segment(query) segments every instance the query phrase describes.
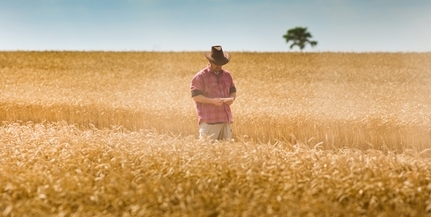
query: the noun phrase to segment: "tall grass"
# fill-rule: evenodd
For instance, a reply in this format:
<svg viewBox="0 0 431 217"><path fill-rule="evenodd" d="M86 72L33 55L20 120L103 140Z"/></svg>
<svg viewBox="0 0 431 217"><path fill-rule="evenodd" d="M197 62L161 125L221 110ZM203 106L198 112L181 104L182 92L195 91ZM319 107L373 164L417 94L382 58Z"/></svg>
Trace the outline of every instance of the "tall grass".
<svg viewBox="0 0 431 217"><path fill-rule="evenodd" d="M386 153L373 149L363 151L351 149L325 150L318 148L310 148L304 144L276 143L223 142L214 144L207 141L198 141L191 136L185 137L162 134L149 130L131 131L118 127L102 130L95 128L82 129L64 122L51 124L15 123L4 124L0 129L0 184L0 212L5 216L426 216L430 214L431 202L429 196L431 192L431 163L421 157L430 157L426 153L408 152L404 154Z"/></svg>
<svg viewBox="0 0 431 217"><path fill-rule="evenodd" d="M197 52L170 53L156 52L0 52L0 72L2 76L0 90L0 210L1 216L429 216L431 208L430 164L431 118L431 53L232 53L232 60L226 67L233 75L238 91L236 100L233 105L235 141L214 143L197 140L197 121L189 87L192 76L208 63L202 54Z"/></svg>
<svg viewBox="0 0 431 217"><path fill-rule="evenodd" d="M431 54L427 53L233 53L232 62L225 66L233 74L238 90L238 98L233 107L235 119L235 135L236 139L249 138L260 142L298 140L302 142L311 141L322 144L326 148L353 147L363 149L374 148L396 150L407 148L426 149L431 140L430 134L431 94ZM0 52L2 80L0 104L0 120L12 121L17 120L38 122L65 121L85 126L92 124L101 129L115 125L120 125L132 130L153 128L160 132L169 132L182 135L196 135L197 124L193 102L190 96L189 85L192 75L208 64L201 53L112 52Z"/></svg>

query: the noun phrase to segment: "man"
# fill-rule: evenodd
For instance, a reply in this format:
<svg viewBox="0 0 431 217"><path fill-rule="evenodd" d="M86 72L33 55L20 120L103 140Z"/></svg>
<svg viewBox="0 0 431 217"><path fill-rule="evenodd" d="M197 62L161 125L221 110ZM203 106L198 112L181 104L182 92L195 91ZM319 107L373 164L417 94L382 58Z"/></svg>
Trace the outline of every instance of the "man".
<svg viewBox="0 0 431 217"><path fill-rule="evenodd" d="M203 69L194 76L191 82L191 94L196 104L196 110L198 119L200 138L210 137L211 141L218 140L228 140L232 139L232 131L231 127L233 120L232 112L230 107L234 102L236 95L236 89L232 78L230 74L227 70L222 69L222 66L228 63L230 59L230 55L228 53L224 53L221 46L212 46L210 53L204 53L205 57L208 59L209 63L206 68Z"/></svg>

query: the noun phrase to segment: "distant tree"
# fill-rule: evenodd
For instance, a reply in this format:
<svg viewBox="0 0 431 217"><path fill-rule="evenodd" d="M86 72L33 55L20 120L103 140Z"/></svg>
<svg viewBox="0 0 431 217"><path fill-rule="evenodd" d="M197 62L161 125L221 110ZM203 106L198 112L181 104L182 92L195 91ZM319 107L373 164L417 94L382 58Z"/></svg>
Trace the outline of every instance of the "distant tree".
<svg viewBox="0 0 431 217"><path fill-rule="evenodd" d="M283 35L283 39L284 37L286 41L286 43L292 42L292 43L290 47L291 50L294 46L298 46L300 48L301 52L305 47L307 43L311 45L312 47L316 46L318 42L316 41L311 41L312 35L307 30L307 28L301 27L297 27L295 28L289 29L285 35Z"/></svg>

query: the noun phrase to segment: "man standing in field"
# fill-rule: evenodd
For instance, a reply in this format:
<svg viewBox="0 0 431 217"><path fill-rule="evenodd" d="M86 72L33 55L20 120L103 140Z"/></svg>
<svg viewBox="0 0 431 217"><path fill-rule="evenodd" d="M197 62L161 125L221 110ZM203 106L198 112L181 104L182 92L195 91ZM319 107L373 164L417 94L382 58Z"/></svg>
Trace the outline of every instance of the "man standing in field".
<svg viewBox="0 0 431 217"><path fill-rule="evenodd" d="M209 136L212 141L217 140L221 140L232 139L232 126L233 118L230 106L234 102L236 95L236 89L232 78L229 72L223 69L222 66L228 63L230 59L230 55L228 53L224 53L221 46L212 46L210 53L204 53L205 57L209 60L209 64L194 76L191 82L191 94L196 104L196 109L198 118L200 139Z"/></svg>

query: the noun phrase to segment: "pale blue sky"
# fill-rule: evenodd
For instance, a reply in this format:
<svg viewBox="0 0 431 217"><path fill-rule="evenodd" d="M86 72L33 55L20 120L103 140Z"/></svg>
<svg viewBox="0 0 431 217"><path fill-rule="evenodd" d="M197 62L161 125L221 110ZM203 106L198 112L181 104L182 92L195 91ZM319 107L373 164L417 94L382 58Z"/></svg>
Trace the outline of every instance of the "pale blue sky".
<svg viewBox="0 0 431 217"><path fill-rule="evenodd" d="M313 48L308 47L305 51L366 52L431 52L431 0L256 0L76 0L0 0L0 50L94 50L117 51L205 51L213 45L220 44L228 51L247 51L270 52L290 51L289 46L282 37L288 29L298 26L307 27L319 44Z"/></svg>

